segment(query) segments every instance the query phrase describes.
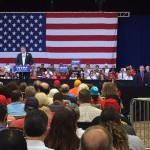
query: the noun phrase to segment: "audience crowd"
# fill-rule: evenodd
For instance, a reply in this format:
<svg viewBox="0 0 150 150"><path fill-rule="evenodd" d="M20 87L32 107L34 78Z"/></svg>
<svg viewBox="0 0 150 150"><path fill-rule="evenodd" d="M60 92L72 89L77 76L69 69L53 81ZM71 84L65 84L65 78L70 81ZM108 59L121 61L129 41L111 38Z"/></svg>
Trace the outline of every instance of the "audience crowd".
<svg viewBox="0 0 150 150"><path fill-rule="evenodd" d="M77 67L71 66L73 65L68 65L66 69L63 70L59 68L61 68L62 64L59 65L59 67L54 67L54 64L50 64L46 69L43 63L42 65L37 67L34 65L31 66L30 74L30 78L33 79L38 79L42 78L51 79L57 79L61 80L70 79L77 79L96 80L133 80L138 73L138 71L131 66L131 65L124 68L119 69L114 65L113 64L111 68L108 68L108 66L106 63L103 68L100 68L99 65L95 65L94 69L93 67L92 69L90 64L86 64L84 68L81 68L79 64ZM13 73L13 68L8 64L4 65L6 66L0 67L0 78L3 79L15 79L19 78L19 74L14 72ZM140 68L141 76L144 76L147 72L148 81L150 77L150 70L149 66L144 67L144 66L141 65Z"/></svg>
<svg viewBox="0 0 150 150"><path fill-rule="evenodd" d="M48 150L52 149L57 150L130 150L143 150L145 149L143 141L137 136L131 123L121 112L123 105L120 96L120 92L114 82L104 82L101 92L96 86L83 83L78 78L74 82L74 87L70 88L68 84L64 83L61 85L59 80L54 80L53 89L48 83L37 80L34 81L33 85L28 85L25 83L20 84L15 81L11 81L6 85L0 85L0 150ZM131 75L135 74L134 70ZM115 68L110 72L115 71Z"/></svg>

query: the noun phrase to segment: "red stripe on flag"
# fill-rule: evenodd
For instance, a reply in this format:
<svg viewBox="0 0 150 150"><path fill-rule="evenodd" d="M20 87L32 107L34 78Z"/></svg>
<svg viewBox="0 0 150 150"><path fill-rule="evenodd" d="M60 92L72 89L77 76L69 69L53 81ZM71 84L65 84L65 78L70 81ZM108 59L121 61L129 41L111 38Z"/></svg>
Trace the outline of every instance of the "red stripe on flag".
<svg viewBox="0 0 150 150"><path fill-rule="evenodd" d="M87 12L83 13L85 12L73 13L74 12L68 13L69 12L65 13L47 13L46 16L48 18L83 18L81 17L88 18L102 17L107 18L117 18L118 17L118 13L105 13L95 12L97 13L91 12L93 13L89 12L90 13Z"/></svg>
<svg viewBox="0 0 150 150"><path fill-rule="evenodd" d="M35 65L36 63L40 63L51 64L49 63L58 64L62 63L65 64L70 64L73 59L61 59L45 58L33 58ZM86 63L93 64L106 64L104 63L111 64L116 64L116 59L79 59L82 61L79 63L84 64L88 64ZM1 58L0 61L0 63L14 63L16 59L14 58Z"/></svg>
<svg viewBox="0 0 150 150"><path fill-rule="evenodd" d="M105 52L103 53L112 52L116 52L116 47L83 47L79 48L78 46L78 48L74 47L46 47L46 51L49 52L61 53L59 52L67 53L71 53L86 52L84 53L93 52ZM93 60L94 62L94 59Z"/></svg>
<svg viewBox="0 0 150 150"><path fill-rule="evenodd" d="M47 24L46 27L46 29L117 29L117 24Z"/></svg>
<svg viewBox="0 0 150 150"><path fill-rule="evenodd" d="M63 36L65 35L61 36L51 36L47 35L46 38L47 41L115 41L117 40L117 36L115 35L111 35L113 36L109 35L107 37L107 35L105 36L101 35L97 35L93 36L95 35L90 36L92 35L86 36L83 35L79 36Z"/></svg>

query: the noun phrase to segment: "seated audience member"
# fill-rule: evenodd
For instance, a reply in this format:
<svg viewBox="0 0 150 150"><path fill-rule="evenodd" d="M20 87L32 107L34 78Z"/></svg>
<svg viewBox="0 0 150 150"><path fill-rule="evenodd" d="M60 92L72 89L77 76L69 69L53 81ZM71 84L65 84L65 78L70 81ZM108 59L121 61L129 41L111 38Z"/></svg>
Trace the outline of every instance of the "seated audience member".
<svg viewBox="0 0 150 150"><path fill-rule="evenodd" d="M49 148L45 147L45 146L44 142L43 142L47 134L48 117L47 116L44 111L38 110L34 110L30 112L26 115L25 120L24 127L24 131L25 131L27 138L27 144L28 150L49 150Z"/></svg>
<svg viewBox="0 0 150 150"><path fill-rule="evenodd" d="M70 93L74 95L76 98L78 94L78 88L81 83L81 81L77 79L78 80L75 80L74 84L74 88L70 89L69 92Z"/></svg>
<svg viewBox="0 0 150 150"><path fill-rule="evenodd" d="M113 147L117 150L129 150L128 139L127 133L125 131L120 125L114 122L110 121L111 122L106 122L99 124L104 127L109 131L112 136L113 142Z"/></svg>
<svg viewBox="0 0 150 150"><path fill-rule="evenodd" d="M51 123L53 114L52 113L49 108L50 107L44 106L40 107L39 110L41 110L46 113L46 114L48 117L48 128L50 128Z"/></svg>
<svg viewBox="0 0 150 150"><path fill-rule="evenodd" d="M12 81L8 83L7 86L9 90L10 93L13 91L18 89L18 85L16 81Z"/></svg>
<svg viewBox="0 0 150 150"><path fill-rule="evenodd" d="M54 80L54 86L53 84L54 88L56 88L58 91L61 85L59 80Z"/></svg>
<svg viewBox="0 0 150 150"><path fill-rule="evenodd" d="M49 102L48 103L48 98L46 94L42 92L38 92L40 93L36 93L35 98L37 98L37 99L39 103L39 108L43 107L44 106L48 106Z"/></svg>
<svg viewBox="0 0 150 150"><path fill-rule="evenodd" d="M100 98L100 95L99 90L96 86L92 86L90 90L90 93L92 98L90 102L91 105L95 105L98 104L102 105L102 104L104 100ZM101 106L100 107L101 109Z"/></svg>
<svg viewBox="0 0 150 150"><path fill-rule="evenodd" d="M55 88L51 89L48 96L51 100L53 103L53 98L54 94L59 93L60 92L56 89Z"/></svg>
<svg viewBox="0 0 150 150"><path fill-rule="evenodd" d="M127 76L125 69L126 68L121 68L120 72L118 74L118 78L116 79L121 80L125 80L126 74Z"/></svg>
<svg viewBox="0 0 150 150"><path fill-rule="evenodd" d="M63 96L63 99L66 100L68 100L72 103L77 103L76 98L75 96L69 94L69 86L67 84L63 84L62 86L61 84L60 91Z"/></svg>
<svg viewBox="0 0 150 150"><path fill-rule="evenodd" d="M34 87L35 86L27 86L25 90L25 98L28 97L34 97L36 93L36 91Z"/></svg>
<svg viewBox="0 0 150 150"><path fill-rule="evenodd" d="M41 83L41 81L39 80L37 80L33 82L33 85L37 93L38 91L39 93L39 87Z"/></svg>
<svg viewBox="0 0 150 150"><path fill-rule="evenodd" d="M133 77L131 75L130 70L127 70L126 73L127 74L124 79L125 80L133 80Z"/></svg>
<svg viewBox="0 0 150 150"><path fill-rule="evenodd" d="M3 150L27 150L27 144L25 139L24 136L23 132L21 130L7 129L0 132L0 149Z"/></svg>
<svg viewBox="0 0 150 150"><path fill-rule="evenodd" d="M53 105L52 103L49 107L51 111L51 112L55 112L63 108L64 108L63 101L63 95L60 93L55 93L53 97Z"/></svg>
<svg viewBox="0 0 150 150"><path fill-rule="evenodd" d="M53 72L53 76L51 76L51 79L58 79L58 77L59 77L55 71Z"/></svg>
<svg viewBox="0 0 150 150"><path fill-rule="evenodd" d="M7 105L7 101L5 96L4 95L0 95L0 104L7 106L5 105Z"/></svg>
<svg viewBox="0 0 150 150"><path fill-rule="evenodd" d="M109 95L113 95L111 94L117 95L118 93L117 94L117 89L114 83L110 82L104 82L102 86L101 95L101 96L105 98L106 97Z"/></svg>
<svg viewBox="0 0 150 150"><path fill-rule="evenodd" d="M0 132L3 130L5 130L7 125L7 107L1 104L0 105Z"/></svg>
<svg viewBox="0 0 150 150"><path fill-rule="evenodd" d="M0 67L0 78L3 79L5 74L4 69L5 68Z"/></svg>
<svg viewBox="0 0 150 150"><path fill-rule="evenodd" d="M73 115L75 119L77 125L77 121L79 118L80 117L79 108L77 104L71 103L72 104L68 104L65 108L72 112ZM77 126L76 133L79 139L81 139L82 136L85 131L81 128L78 128Z"/></svg>
<svg viewBox="0 0 150 150"><path fill-rule="evenodd" d="M20 116L25 116L26 114L26 112L24 110L24 104L22 102L23 98L22 100L22 95L20 91L18 90L16 90L11 93L11 97L12 103L7 105L8 113L8 115L11 115L15 117Z"/></svg>
<svg viewBox="0 0 150 150"><path fill-rule="evenodd" d="M90 91L86 89L83 89L79 91L78 98L79 107L80 113L80 117L78 121L79 122L91 122L95 117L100 116L101 112L101 110L90 105L91 98Z"/></svg>
<svg viewBox="0 0 150 150"><path fill-rule="evenodd" d="M45 145L50 148L52 148L56 150L75 150L79 148L79 140L76 134L76 125L75 120L72 114L69 110L65 109L60 109L62 110L58 110L53 117L51 125L51 127L45 140Z"/></svg>
<svg viewBox="0 0 150 150"><path fill-rule="evenodd" d="M23 100L25 99L25 90L27 86L28 85L24 82L22 82L19 86L19 90L20 90L22 94Z"/></svg>
<svg viewBox="0 0 150 150"><path fill-rule="evenodd" d="M118 150L119 149L119 145L124 147L124 149L126 145L123 144L121 140L120 145L119 142L123 137L124 135L124 142L126 142L126 135L127 133L127 138L129 145L129 149L140 150L145 150L144 145L141 139L138 137L134 135L132 135L127 131L129 131L128 128L131 130L131 126L128 126L124 127L124 124L123 126L121 119L120 121L120 116L118 112L113 108L112 107L108 107L103 110L102 111L101 115L100 124L102 124L102 126L106 127L111 134L112 134L114 140L112 141L115 142L116 140L116 144L114 144L118 147L113 146ZM132 130L134 130L133 127ZM108 129L107 127L108 125ZM119 138L118 136L119 134Z"/></svg>
<svg viewBox="0 0 150 150"><path fill-rule="evenodd" d="M25 104L24 111L27 113L31 111L39 108L39 104L37 99L34 97L27 97L26 100ZM21 119L18 119L14 121L12 121L11 127L13 127L23 129L24 127L24 118L19 118Z"/></svg>
<svg viewBox="0 0 150 150"><path fill-rule="evenodd" d="M50 90L49 84L45 82L42 82L39 87L41 93L42 92L46 94L48 98L48 103L49 101L48 105L52 104L53 102L49 97L48 95Z"/></svg>
<svg viewBox="0 0 150 150"><path fill-rule="evenodd" d="M78 88L78 94L80 90L85 89L89 90L89 86L87 84L83 83L81 83Z"/></svg>
<svg viewBox="0 0 150 150"><path fill-rule="evenodd" d="M79 150L113 150L113 144L112 140L113 142L111 135L104 127L100 126L93 126L87 129L86 130L83 135L80 142L80 146Z"/></svg>

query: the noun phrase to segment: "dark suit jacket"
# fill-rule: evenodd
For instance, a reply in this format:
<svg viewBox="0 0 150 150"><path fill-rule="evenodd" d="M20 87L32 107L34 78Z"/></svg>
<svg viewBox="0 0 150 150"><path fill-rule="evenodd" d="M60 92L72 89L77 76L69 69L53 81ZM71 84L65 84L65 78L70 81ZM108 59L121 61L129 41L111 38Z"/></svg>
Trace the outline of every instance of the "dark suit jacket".
<svg viewBox="0 0 150 150"><path fill-rule="evenodd" d="M33 60L32 55L31 54L26 52L26 54L25 65L28 65L26 64L32 65L34 63ZM16 64L17 65L23 65L22 58L22 53L20 53L17 55Z"/></svg>
<svg viewBox="0 0 150 150"><path fill-rule="evenodd" d="M137 85L143 85L148 84L148 77L144 72L144 80L142 82L142 78L140 73L136 74L138 75L135 75L134 79L134 83Z"/></svg>

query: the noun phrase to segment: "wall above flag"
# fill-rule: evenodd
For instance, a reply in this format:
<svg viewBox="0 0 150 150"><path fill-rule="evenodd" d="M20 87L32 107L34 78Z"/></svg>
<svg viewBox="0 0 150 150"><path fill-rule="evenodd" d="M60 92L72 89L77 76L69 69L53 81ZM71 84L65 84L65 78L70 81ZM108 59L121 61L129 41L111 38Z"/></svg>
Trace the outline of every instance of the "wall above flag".
<svg viewBox="0 0 150 150"><path fill-rule="evenodd" d="M80 60L81 65L86 63L103 65L106 63L109 65L116 64L116 59L117 33L118 17L117 13L95 12L82 12L72 13L74 12L66 13L61 13L0 13L0 24L1 22L0 31L0 54L0 63L15 63L15 59L17 55L20 50L20 46L24 44L27 48L27 51L31 52L33 57L36 64L42 64L40 63L51 64L49 63L58 64L62 63L65 64L70 64L71 60L75 59Z"/></svg>

